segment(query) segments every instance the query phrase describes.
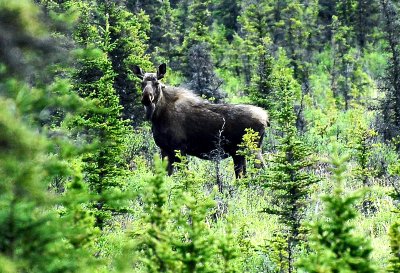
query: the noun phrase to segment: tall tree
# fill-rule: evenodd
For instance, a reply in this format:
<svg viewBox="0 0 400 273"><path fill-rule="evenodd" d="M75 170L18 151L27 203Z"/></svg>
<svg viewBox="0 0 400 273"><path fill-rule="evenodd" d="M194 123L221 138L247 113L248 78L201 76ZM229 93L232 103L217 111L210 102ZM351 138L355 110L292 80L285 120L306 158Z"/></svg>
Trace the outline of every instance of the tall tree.
<svg viewBox="0 0 400 273"><path fill-rule="evenodd" d="M273 46L269 34L269 27L264 26L271 26L272 18L272 9L269 1L243 1L242 6L242 12L238 19L242 30L239 33L240 37L235 37L239 44L241 51L239 57L241 64L241 72L243 76L247 91L251 94L255 102L269 110L267 97L271 91L271 82L269 79L272 66L272 54Z"/></svg>
<svg viewBox="0 0 400 273"><path fill-rule="evenodd" d="M175 39L169 33L171 32L175 22L172 15L173 11L170 4L169 0L146 1L138 0L127 0L127 6L134 14L138 14L143 10L148 17L150 22L150 28L148 29L149 35L149 51L154 53L165 46L165 42L167 42L171 39Z"/></svg>
<svg viewBox="0 0 400 273"><path fill-rule="evenodd" d="M278 133L279 144L277 146L277 152L273 157L267 173L262 182L264 187L270 190L275 202L262 210L266 213L277 215L282 226L275 239L275 249L277 253L285 253L279 255L278 263L279 267L282 272L295 272L294 263L298 257L297 252L299 246L304 241L302 225L305 217L305 211L307 207L307 201L311 191L311 185L318 181L307 169L313 165L313 161L311 151L301 139L296 128L296 114L294 110L294 105L296 98L300 93L299 87L291 74L292 70L281 67L275 71L274 84L274 91L271 97L274 102L274 106L271 110L271 117L276 123L276 129Z"/></svg>
<svg viewBox="0 0 400 273"><path fill-rule="evenodd" d="M79 206L80 201L73 201L78 197L87 202L79 172L71 167L70 159L80 155L78 147L68 138L68 134L58 125L67 115L72 115L83 106L82 101L71 91L69 81L58 79L55 72L50 74L55 77L49 83L47 78L37 77L44 71L50 73L50 67L66 64L56 57L58 48L45 45L49 43L55 45L60 43L56 37L51 36L44 22L51 24L52 20L40 11L39 7L30 1L18 1L11 3L2 1L0 5L0 28L4 31L0 38L1 49L0 54L1 77L0 90L0 214L0 272L90 272L97 269L87 266L93 254L90 249L95 231L92 224L93 218L70 208L73 204ZM55 109L64 114L59 116L56 123L46 117L50 113L49 109ZM55 181L62 181L64 188L68 188L61 197L54 188ZM67 20L72 20L70 16L66 16L64 22L67 26Z"/></svg>
<svg viewBox="0 0 400 273"><path fill-rule="evenodd" d="M381 110L385 126L382 131L386 140L391 140L400 135L400 45L399 37L400 33L400 22L398 18L398 9L392 1L388 0L381 0L380 2L383 20L383 29L385 34L385 38L388 44L389 60L389 64L384 88L385 92L385 98L382 104L382 110ZM397 148L400 149L400 144L397 144Z"/></svg>
<svg viewBox="0 0 400 273"><path fill-rule="evenodd" d="M189 49L188 56L188 63L186 73L188 80L188 85L191 90L200 95L210 99L214 99L219 103L226 95L221 91L220 87L222 82L216 75L214 71L214 66L211 57L210 52L210 48L208 43L200 43L195 45L194 45Z"/></svg>
<svg viewBox="0 0 400 273"><path fill-rule="evenodd" d="M193 0L189 7L188 13L189 27L187 27L182 47L183 54L187 54L190 48L194 45L204 42L210 43L210 27L212 23L211 13L210 10L211 0Z"/></svg>
<svg viewBox="0 0 400 273"><path fill-rule="evenodd" d="M210 0L205 1L195 0L189 7L188 14L189 26L185 35L181 50L183 65L180 66L187 79L188 84L195 92L208 98L213 98L219 101L225 96L220 89L222 82L216 75L214 71L214 63L211 57L210 51L211 49L211 41L210 28L212 21L210 18L211 13L209 9L211 4Z"/></svg>
<svg viewBox="0 0 400 273"><path fill-rule="evenodd" d="M195 173L184 172L175 174L178 183L172 189L168 189L167 182L165 178L165 165L157 157L155 161L156 166L155 175L148 180L148 185L145 190L144 199L144 210L143 217L145 225L144 231L137 239L137 248L141 255L141 260L148 272L174 272L191 273L214 272L238 272L236 267L233 263L236 258L237 248L232 241L228 243L227 239L233 238L231 233L223 234L218 239L213 233L212 227L206 224L206 220L215 204L213 200L202 193L193 191L197 179L199 179Z"/></svg>
<svg viewBox="0 0 400 273"><path fill-rule="evenodd" d="M316 46L314 45L315 39L315 33L317 26L318 1L297 1L289 1L281 11L281 21L276 22L277 28L282 29L283 35L283 41L278 41L278 45L283 46L286 50L294 72L294 76L301 84L303 93L309 92L310 87L309 80L311 65L311 59L312 53Z"/></svg>
<svg viewBox="0 0 400 273"><path fill-rule="evenodd" d="M98 28L87 18L83 17L77 33L77 42L86 48L86 53L82 56L74 76L75 83L74 88L81 97L92 100L96 107L88 109L77 118L75 124L85 130L87 141L98 141L100 144L97 149L88 153L83 157L85 174L91 191L98 196L98 200L91 205L96 217L96 223L98 227L103 228L114 213L124 212L127 208L120 204L121 193L126 186L125 177L127 173L127 165L123 158L124 140L125 136L128 131L127 123L121 117L122 108L119 104L118 95L113 87L115 74L112 69L112 64L108 56L115 46L111 41L110 25L106 16L104 28ZM91 7L86 4L82 4L82 16L89 16ZM86 34L87 29L92 31Z"/></svg>
<svg viewBox="0 0 400 273"><path fill-rule="evenodd" d="M130 68L135 64L145 68L150 68L149 56L145 54L147 47L146 43L148 39L147 34L150 28L149 21L149 17L142 13L132 14L126 8L120 1L98 0L98 7L92 12L98 15L90 19L96 22L104 29L108 23L110 49L106 52L112 64L112 70L115 75L113 86L119 96L120 102L123 107L122 113L125 119L130 119L132 124L137 125L143 120L142 108L140 102L140 92L136 77L133 77Z"/></svg>
<svg viewBox="0 0 400 273"><path fill-rule="evenodd" d="M355 23L355 32L358 46L363 49L367 44L369 42L373 42L372 35L375 30L379 25L379 5L378 1L372 0L357 0L357 7Z"/></svg>
<svg viewBox="0 0 400 273"><path fill-rule="evenodd" d="M232 42L235 33L237 33L239 29L238 20L237 20L240 13L240 1L223 0L219 0L216 5L213 12L216 19L218 21L226 28L225 36L228 42Z"/></svg>

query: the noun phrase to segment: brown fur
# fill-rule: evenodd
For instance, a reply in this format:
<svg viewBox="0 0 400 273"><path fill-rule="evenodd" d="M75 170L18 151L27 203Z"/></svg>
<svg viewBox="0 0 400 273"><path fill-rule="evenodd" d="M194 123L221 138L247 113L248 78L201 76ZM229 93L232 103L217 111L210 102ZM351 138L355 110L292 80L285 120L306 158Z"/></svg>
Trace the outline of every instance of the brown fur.
<svg viewBox="0 0 400 273"><path fill-rule="evenodd" d="M144 85L142 101L146 109L146 117L151 120L154 139L156 143L160 148L163 156L168 157L168 174L173 172L172 164L178 160L175 155L175 151L179 150L184 155L192 155L204 159L213 159L213 153L220 145L224 153L223 157L233 156L236 178L245 174L245 161L244 157L236 154L246 128L251 128L260 135L259 147L264 135L265 129L269 124L267 113L261 108L249 105L237 104L214 104L202 99L185 89L165 86L158 81L165 73L165 65L159 67L157 74L151 73L143 73L139 67L134 68L135 74L142 78Z"/></svg>

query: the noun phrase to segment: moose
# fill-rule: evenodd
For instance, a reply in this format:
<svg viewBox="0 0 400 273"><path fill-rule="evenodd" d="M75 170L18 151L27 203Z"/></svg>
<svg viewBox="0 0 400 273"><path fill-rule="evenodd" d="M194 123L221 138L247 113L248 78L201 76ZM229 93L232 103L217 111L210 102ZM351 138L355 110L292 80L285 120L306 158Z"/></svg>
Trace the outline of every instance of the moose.
<svg viewBox="0 0 400 273"><path fill-rule="evenodd" d="M201 98L190 91L182 88L167 86L160 81L166 74L166 64L162 63L158 68L156 73L144 73L140 67L136 65L132 67L132 72L142 80L142 97L141 101L145 108L145 118L152 122L152 131L155 142L161 150L162 157L168 157L167 171L170 176L173 172L173 163L179 161L176 155L177 149L183 155L191 155L204 159L213 160L212 152L219 148L223 151L221 158L233 157L235 176L239 178L246 174L246 164L245 157L237 153L246 128L250 128L259 134L260 138L257 147L261 146L266 127L270 125L267 113L261 108L252 105L236 104L215 104ZM261 152L257 152L256 157L263 163Z"/></svg>

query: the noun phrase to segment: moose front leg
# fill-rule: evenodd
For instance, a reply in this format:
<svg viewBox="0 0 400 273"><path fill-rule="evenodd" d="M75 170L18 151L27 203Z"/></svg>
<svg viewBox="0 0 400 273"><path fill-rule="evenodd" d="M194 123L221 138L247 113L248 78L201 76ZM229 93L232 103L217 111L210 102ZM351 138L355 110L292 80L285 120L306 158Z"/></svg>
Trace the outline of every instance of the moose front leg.
<svg viewBox="0 0 400 273"><path fill-rule="evenodd" d="M244 156L238 155L232 155L233 160L234 164L234 168L236 179L241 178L246 175L246 161Z"/></svg>
<svg viewBox="0 0 400 273"><path fill-rule="evenodd" d="M163 160L165 160L166 157L168 162L167 169L168 175L172 175L173 171L173 167L174 159L175 156L168 152L164 150L161 150L161 155Z"/></svg>
<svg viewBox="0 0 400 273"><path fill-rule="evenodd" d="M162 159L167 158L168 162L167 169L168 175L172 175L174 168L173 164L176 162L180 162L180 159L176 156L174 152L168 152L164 150L161 150Z"/></svg>

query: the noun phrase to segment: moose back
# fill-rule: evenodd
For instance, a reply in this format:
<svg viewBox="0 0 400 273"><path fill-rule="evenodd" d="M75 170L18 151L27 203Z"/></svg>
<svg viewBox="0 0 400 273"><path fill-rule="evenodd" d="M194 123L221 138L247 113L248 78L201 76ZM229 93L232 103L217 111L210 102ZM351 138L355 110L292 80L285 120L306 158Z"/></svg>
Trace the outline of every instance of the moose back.
<svg viewBox="0 0 400 273"><path fill-rule="evenodd" d="M260 139L258 145L260 147L264 136L265 128L269 125L268 114L261 108L249 105L235 104L214 104L195 95L187 90L163 85L160 81L166 73L166 64L161 64L158 68L156 73L144 73L140 67L134 66L132 72L142 80L142 103L145 108L146 118L151 121L154 140L161 150L162 156L168 158L168 174L173 172L173 163L178 161L174 151L179 150L182 155L190 155L209 160L215 159L215 151L222 151L220 158L233 157L235 174L238 179L246 173L246 164L244 156L237 154L238 149L246 128L250 128L259 133ZM260 151L255 155L263 162Z"/></svg>

